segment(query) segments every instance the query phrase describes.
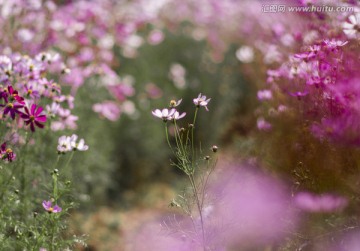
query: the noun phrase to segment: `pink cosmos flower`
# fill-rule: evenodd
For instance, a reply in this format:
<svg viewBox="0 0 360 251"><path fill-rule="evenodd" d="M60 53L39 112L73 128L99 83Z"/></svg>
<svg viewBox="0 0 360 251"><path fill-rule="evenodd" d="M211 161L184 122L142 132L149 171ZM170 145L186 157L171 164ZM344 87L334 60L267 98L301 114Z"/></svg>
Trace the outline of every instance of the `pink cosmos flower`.
<svg viewBox="0 0 360 251"><path fill-rule="evenodd" d="M30 110L26 107L23 109L25 109L25 113L22 113L21 118L23 118L25 122L26 125L30 125L30 128L33 133L35 130L35 125L40 128L44 128L44 124L46 121L47 120L46 115L41 114L41 113L43 110L44 109L40 106L35 105L37 104L32 104Z"/></svg>
<svg viewBox="0 0 360 251"><path fill-rule="evenodd" d="M200 93L197 98L193 99L193 104L194 102L195 106L199 107L201 106L205 107L206 111L209 111L207 107L207 106L211 99L206 99L206 96L201 94L202 93Z"/></svg>
<svg viewBox="0 0 360 251"><path fill-rule="evenodd" d="M62 208L57 205L53 206L52 207L52 202L50 201L45 201L45 199L42 203L43 208L48 212L51 213L60 213L62 210Z"/></svg>

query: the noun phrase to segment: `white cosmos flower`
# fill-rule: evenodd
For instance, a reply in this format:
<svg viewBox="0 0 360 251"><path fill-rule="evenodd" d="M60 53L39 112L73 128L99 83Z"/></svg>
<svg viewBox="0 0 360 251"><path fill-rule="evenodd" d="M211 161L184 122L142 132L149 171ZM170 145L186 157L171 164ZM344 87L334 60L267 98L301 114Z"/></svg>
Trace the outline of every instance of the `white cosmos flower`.
<svg viewBox="0 0 360 251"><path fill-rule="evenodd" d="M169 116L169 120L178 120L184 117L185 117L186 113L184 112L180 115L181 114L177 111L175 111L175 112L170 118Z"/></svg>
<svg viewBox="0 0 360 251"><path fill-rule="evenodd" d="M85 146L85 142L84 139L80 139L78 143L77 140L78 136L74 134L70 137L70 143L73 151L74 150L84 151L88 150L89 147L86 144Z"/></svg>
<svg viewBox="0 0 360 251"><path fill-rule="evenodd" d="M349 21L344 23L342 25L344 33L349 37L352 38L356 37L356 35L360 30L360 12L354 14L349 17Z"/></svg>
<svg viewBox="0 0 360 251"><path fill-rule="evenodd" d="M57 149L59 153L65 153L71 151L72 149L70 142L70 137L66 136L60 136L58 140L58 144Z"/></svg>
<svg viewBox="0 0 360 251"><path fill-rule="evenodd" d="M206 110L208 111L208 110L207 106L211 99L206 99L206 96L201 94L202 93L200 93L197 98L193 99L193 103L198 107L202 106L205 107Z"/></svg>
<svg viewBox="0 0 360 251"><path fill-rule="evenodd" d="M172 108L174 109L166 109L167 108L160 110L161 109L157 109L153 111L152 110L152 114L156 117L163 119L164 123L165 122L171 119L171 117L175 114L176 110L176 109Z"/></svg>

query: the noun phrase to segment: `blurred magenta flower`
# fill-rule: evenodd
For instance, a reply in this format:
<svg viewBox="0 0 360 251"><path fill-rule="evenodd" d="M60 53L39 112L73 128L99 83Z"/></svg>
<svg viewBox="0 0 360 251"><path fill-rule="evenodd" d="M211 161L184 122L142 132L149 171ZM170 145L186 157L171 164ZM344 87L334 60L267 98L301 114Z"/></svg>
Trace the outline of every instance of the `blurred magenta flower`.
<svg viewBox="0 0 360 251"><path fill-rule="evenodd" d="M343 209L347 206L348 202L348 201L345 197L338 196L331 194L320 194L318 195L307 192L301 192L297 194L296 193L294 200L296 205L301 209L305 211L312 212L331 212L338 211Z"/></svg>
<svg viewBox="0 0 360 251"><path fill-rule="evenodd" d="M53 206L51 201L45 201L45 199L42 203L43 208L48 212L51 213L60 213L62 210L62 208L57 205Z"/></svg>
<svg viewBox="0 0 360 251"><path fill-rule="evenodd" d="M205 99L208 98L204 95L203 95L200 93L197 98L193 99L193 104L194 102L195 106L200 107L205 107L206 111L209 111L207 107L207 106L211 99Z"/></svg>
<svg viewBox="0 0 360 251"><path fill-rule="evenodd" d="M40 106L35 105L37 104L32 104L30 110L25 105L25 113L22 113L21 116L24 120L26 125L30 125L30 128L33 133L35 130L35 126L39 127L40 128L44 128L44 125L41 123L45 123L47 119L46 120L46 115L41 114L41 113L43 110L44 109Z"/></svg>

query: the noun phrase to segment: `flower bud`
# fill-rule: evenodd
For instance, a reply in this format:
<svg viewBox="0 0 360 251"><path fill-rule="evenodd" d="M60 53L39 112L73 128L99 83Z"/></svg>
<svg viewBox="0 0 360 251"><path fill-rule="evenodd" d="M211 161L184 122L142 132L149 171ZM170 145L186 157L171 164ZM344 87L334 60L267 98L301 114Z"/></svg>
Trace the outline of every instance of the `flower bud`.
<svg viewBox="0 0 360 251"><path fill-rule="evenodd" d="M212 150L215 154L218 150L218 147L215 145L212 146Z"/></svg>

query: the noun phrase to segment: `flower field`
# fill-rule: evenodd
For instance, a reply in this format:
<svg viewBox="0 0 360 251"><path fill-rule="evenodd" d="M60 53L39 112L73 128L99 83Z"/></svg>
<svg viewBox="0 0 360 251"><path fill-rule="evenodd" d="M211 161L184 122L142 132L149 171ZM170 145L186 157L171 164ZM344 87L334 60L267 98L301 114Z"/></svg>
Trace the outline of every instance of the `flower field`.
<svg viewBox="0 0 360 251"><path fill-rule="evenodd" d="M144 251L359 251L360 245L360 2L355 0L130 0L0 0L0 250L39 251L85 250Z"/></svg>

